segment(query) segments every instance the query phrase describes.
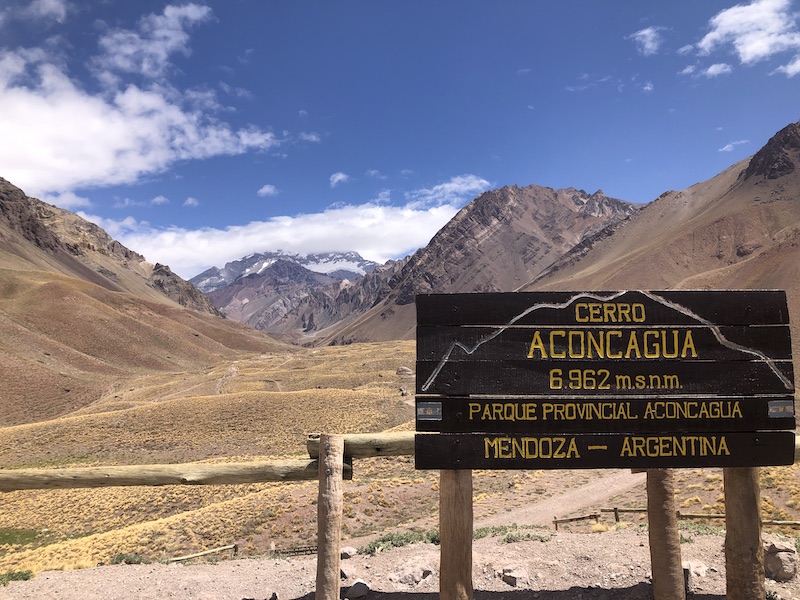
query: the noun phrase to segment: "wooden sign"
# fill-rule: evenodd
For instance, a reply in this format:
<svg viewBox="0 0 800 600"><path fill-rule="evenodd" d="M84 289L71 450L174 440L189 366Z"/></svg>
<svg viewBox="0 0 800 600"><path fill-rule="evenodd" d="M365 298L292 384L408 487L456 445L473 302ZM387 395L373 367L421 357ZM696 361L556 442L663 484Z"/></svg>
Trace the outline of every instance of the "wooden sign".
<svg viewBox="0 0 800 600"><path fill-rule="evenodd" d="M794 457L794 381L786 297L781 291L627 291L425 295L417 297L417 431L440 434L417 436L417 468L553 468L699 466L752 466L764 464L792 464ZM571 440L569 458L527 451L539 440L558 439ZM676 434L677 441L664 443L682 451L654 453L651 447ZM628 451L626 439L644 443L645 452ZM513 458L498 449L509 444Z"/></svg>
<svg viewBox="0 0 800 600"><path fill-rule="evenodd" d="M707 434L689 434L677 432L654 434L554 434L548 435L526 434L465 434L433 435L417 434L415 442L416 469L564 469L587 468L659 468L749 466L761 466L794 463L794 434L790 431L767 432L742 432Z"/></svg>

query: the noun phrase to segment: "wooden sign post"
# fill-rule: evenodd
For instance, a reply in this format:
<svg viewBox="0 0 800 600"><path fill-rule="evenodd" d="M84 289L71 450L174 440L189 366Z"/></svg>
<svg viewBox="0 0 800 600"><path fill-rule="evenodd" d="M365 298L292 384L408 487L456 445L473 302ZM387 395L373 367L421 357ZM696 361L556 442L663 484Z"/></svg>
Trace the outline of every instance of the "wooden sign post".
<svg viewBox="0 0 800 600"><path fill-rule="evenodd" d="M462 470L477 469L520 469L738 467L793 464L794 458L794 382L786 296L782 291L670 291L562 292L421 295L417 297L417 362L415 462L418 469Z"/></svg>

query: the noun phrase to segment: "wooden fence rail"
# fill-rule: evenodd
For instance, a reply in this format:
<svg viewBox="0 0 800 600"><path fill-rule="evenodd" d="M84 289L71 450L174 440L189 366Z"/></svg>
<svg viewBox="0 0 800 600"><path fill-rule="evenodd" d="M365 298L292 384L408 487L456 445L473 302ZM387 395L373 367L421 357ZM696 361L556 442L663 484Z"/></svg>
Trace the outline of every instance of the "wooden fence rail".
<svg viewBox="0 0 800 600"><path fill-rule="evenodd" d="M0 491L9 492L17 490L83 488L114 486L210 485L312 480L318 480L318 461L311 459L282 460L235 463L196 463L87 467L52 469L24 469L0 470ZM352 479L352 465L344 465L344 479Z"/></svg>
<svg viewBox="0 0 800 600"><path fill-rule="evenodd" d="M232 554L235 558L238 554L238 544L232 544L188 555L174 557L167 560L168 563L184 561L204 556L229 550L233 550Z"/></svg>
<svg viewBox="0 0 800 600"><path fill-rule="evenodd" d="M309 459L287 459L268 461L229 463L195 463L84 467L52 469L0 469L0 492L9 492L18 490L84 488L115 486L210 485L243 484L249 483L307 481L318 479L319 434L309 434L307 440ZM357 434L344 435L346 459L388 456L414 455L414 431L400 432ZM343 474L345 480L352 479L352 464L345 464Z"/></svg>
<svg viewBox="0 0 800 600"><path fill-rule="evenodd" d="M0 469L0 492L31 489L56 489L118 486L211 485L318 480L319 434L310 434L307 438L307 448L311 459L289 459L269 461L230 463L196 463L86 467L52 469ZM414 431L358 434L345 434L344 438L346 459L372 457L414 455ZM352 464L344 464L343 479L352 479ZM795 447L795 462L800 461L800 441Z"/></svg>
<svg viewBox="0 0 800 600"><path fill-rule="evenodd" d="M581 521L586 520L593 520L598 523L600 517L600 513L593 513L585 515L573 517L563 518L554 518L553 521L555 530L558 531L559 524Z"/></svg>
<svg viewBox="0 0 800 600"><path fill-rule="evenodd" d="M405 431L401 432L368 433L360 434L344 434L344 456L353 459L360 458L388 456L414 455L414 431ZM314 459L319 458L319 447L320 433L312 433L307 436L307 449L310 457Z"/></svg>

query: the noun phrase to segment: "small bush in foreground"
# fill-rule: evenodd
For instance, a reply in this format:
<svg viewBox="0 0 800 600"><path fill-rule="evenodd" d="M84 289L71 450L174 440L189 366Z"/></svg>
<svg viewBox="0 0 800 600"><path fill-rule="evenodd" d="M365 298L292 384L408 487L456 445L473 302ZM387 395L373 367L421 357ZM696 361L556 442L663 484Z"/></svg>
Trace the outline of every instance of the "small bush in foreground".
<svg viewBox="0 0 800 600"><path fill-rule="evenodd" d="M391 533L384 535L371 542L365 546L359 549L359 553L373 555L381 551L395 547L399 547L418 542L424 542L438 544L440 540L438 531L433 530L426 532L413 532L415 531Z"/></svg>
<svg viewBox="0 0 800 600"><path fill-rule="evenodd" d="M119 553L111 557L110 564L146 564L148 561L143 557L139 554L131 553Z"/></svg>
<svg viewBox="0 0 800 600"><path fill-rule="evenodd" d="M22 571L10 571L0 574L0 585L4 586L8 585L10 581L23 581L30 580L33 576L32 571L28 570Z"/></svg>
<svg viewBox="0 0 800 600"><path fill-rule="evenodd" d="M551 536L545 533L541 534L520 530L542 529L541 527L529 525L520 526L515 524L507 526L496 526L480 528L476 529L473 534L473 539L480 539L486 537L490 537L503 536L503 541L507 543L511 543L523 541L538 541L545 542L550 540Z"/></svg>
<svg viewBox="0 0 800 600"><path fill-rule="evenodd" d="M550 535L545 535L528 532L508 532L502 539L503 542L508 543L512 543L524 541L535 541L546 542L552 539Z"/></svg>

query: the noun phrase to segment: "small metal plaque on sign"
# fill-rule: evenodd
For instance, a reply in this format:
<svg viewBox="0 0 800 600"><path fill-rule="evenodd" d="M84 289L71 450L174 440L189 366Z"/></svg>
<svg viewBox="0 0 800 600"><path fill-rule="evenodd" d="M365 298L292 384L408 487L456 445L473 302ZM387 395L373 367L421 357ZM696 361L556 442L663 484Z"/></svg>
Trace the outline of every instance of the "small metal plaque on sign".
<svg viewBox="0 0 800 600"><path fill-rule="evenodd" d="M789 416L794 416L794 402L791 400L778 400L768 402L769 418L777 418Z"/></svg>
<svg viewBox="0 0 800 600"><path fill-rule="evenodd" d="M426 421L442 421L442 402L434 401L419 401L417 404L417 420Z"/></svg>

